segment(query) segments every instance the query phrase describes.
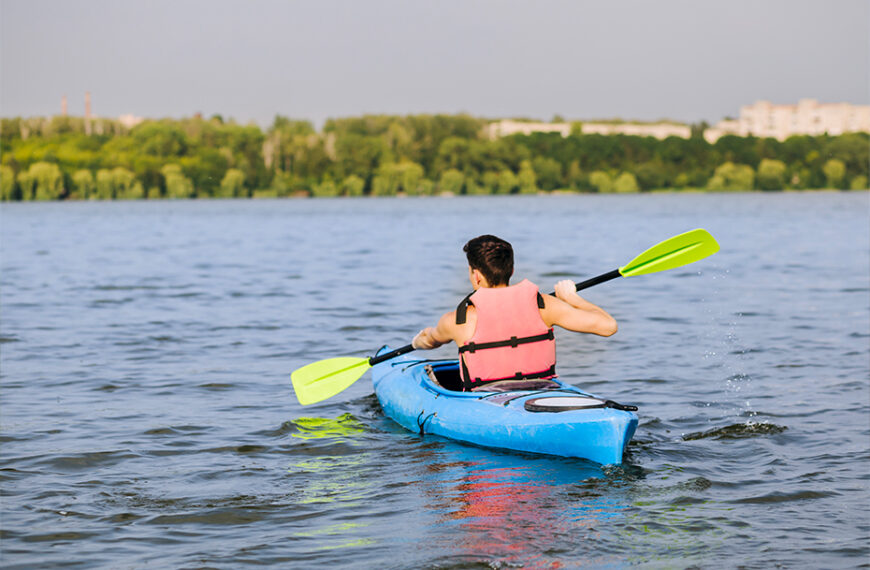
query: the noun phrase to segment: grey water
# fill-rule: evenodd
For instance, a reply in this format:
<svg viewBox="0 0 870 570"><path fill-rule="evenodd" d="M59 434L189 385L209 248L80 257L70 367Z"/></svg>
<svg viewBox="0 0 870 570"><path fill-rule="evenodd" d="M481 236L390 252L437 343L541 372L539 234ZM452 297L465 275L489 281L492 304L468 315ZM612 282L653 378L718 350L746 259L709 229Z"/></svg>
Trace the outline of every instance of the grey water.
<svg viewBox="0 0 870 570"><path fill-rule="evenodd" d="M830 193L605 195L248 201L3 204L0 210L0 560L4 568L236 568L246 566L383 568L640 567L847 568L870 567L870 202L867 193ZM582 279L613 270L656 242L696 227L706 227L722 245L718 255L670 272L611 281L583 292L619 320L620 332L609 339L556 332L561 377L595 394L639 406L640 425L621 466L479 448L405 431L382 414L368 375L331 400L304 409L295 400L288 374L308 362L336 356L367 356L384 344L399 346L454 306L469 288L462 246L470 237L491 232L514 243L517 278L528 277L548 291L559 278ZM451 358L454 349L443 347L424 356Z"/></svg>

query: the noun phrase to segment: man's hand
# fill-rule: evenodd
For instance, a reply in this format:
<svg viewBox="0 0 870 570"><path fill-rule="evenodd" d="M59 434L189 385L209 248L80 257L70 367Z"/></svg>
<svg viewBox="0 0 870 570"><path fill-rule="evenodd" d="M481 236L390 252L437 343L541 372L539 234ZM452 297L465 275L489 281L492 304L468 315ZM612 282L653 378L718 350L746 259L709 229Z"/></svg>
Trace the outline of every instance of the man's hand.
<svg viewBox="0 0 870 570"><path fill-rule="evenodd" d="M427 327L419 332L412 341L412 346L416 349L420 349L427 350L435 348L441 345L443 343L437 343L433 337L432 333L433 331L432 327Z"/></svg>
<svg viewBox="0 0 870 570"><path fill-rule="evenodd" d="M582 302L582 298L577 293L576 284L570 280L561 280L555 284L555 296L573 306L578 306L578 300Z"/></svg>

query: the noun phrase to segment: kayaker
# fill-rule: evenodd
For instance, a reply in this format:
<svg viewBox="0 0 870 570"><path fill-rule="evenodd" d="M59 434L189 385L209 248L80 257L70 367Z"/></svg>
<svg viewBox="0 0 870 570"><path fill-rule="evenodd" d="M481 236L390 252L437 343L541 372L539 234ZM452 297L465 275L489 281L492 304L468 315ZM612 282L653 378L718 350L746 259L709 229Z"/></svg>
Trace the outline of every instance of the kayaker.
<svg viewBox="0 0 870 570"><path fill-rule="evenodd" d="M427 327L418 333L412 343L415 349L432 349L452 341L459 347L460 366L464 391L490 390L507 385L519 388L546 381L555 376L555 343L552 326L557 325L566 330L608 337L617 332L617 321L604 310L579 296L574 283L567 279L555 284L555 296L540 293L536 285L525 279L516 285L509 285L514 263L512 244L493 235L482 235L469 241L464 247L469 267L469 276L474 292L464 299L456 309L443 315L435 327Z"/></svg>

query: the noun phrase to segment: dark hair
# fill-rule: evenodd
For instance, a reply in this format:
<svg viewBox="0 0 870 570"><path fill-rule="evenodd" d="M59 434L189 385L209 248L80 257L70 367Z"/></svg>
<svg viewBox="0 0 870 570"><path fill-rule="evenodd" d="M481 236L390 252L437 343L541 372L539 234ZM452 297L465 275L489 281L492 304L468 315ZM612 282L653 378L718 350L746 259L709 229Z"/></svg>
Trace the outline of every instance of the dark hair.
<svg viewBox="0 0 870 570"><path fill-rule="evenodd" d="M510 243L492 235L482 235L468 241L462 250L466 253L469 266L480 271L486 279L490 286L507 285L513 272L513 251Z"/></svg>

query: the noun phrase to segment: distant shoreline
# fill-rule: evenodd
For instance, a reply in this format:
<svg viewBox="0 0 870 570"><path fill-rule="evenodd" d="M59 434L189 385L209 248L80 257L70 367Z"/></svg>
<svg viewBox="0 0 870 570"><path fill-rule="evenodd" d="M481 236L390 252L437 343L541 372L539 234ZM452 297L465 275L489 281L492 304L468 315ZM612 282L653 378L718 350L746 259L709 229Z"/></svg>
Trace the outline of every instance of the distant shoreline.
<svg viewBox="0 0 870 570"><path fill-rule="evenodd" d="M0 202L0 209L11 204L57 204L64 203L75 204L98 203L197 203L210 203L222 201L242 202L247 201L316 201L371 200L375 201L386 200L422 200L495 198L502 199L542 197L586 197L658 195L697 195L726 196L752 195L847 194L870 193L870 189L847 190L824 188L817 189L764 191L758 190L741 190L719 191L700 189L659 189L641 192L606 193L563 191L544 192L521 194L492 194L488 195L478 194L473 195L444 193L429 195L418 195L398 194L390 196L318 196L302 195L277 197L271 196L227 197L173 198L124 199L81 199L13 201Z"/></svg>
<svg viewBox="0 0 870 570"><path fill-rule="evenodd" d="M33 119L0 119L0 201L250 198L427 195L502 195L568 192L593 194L755 190L868 189L870 133L789 137L785 140L727 135L710 144L699 126L688 137L670 136L663 138L625 134L535 132L493 137L487 134L488 120L462 115L419 115L415 116L363 116L329 121L318 133L309 122L278 117L266 132L254 125L241 126L219 118L145 121L130 127L117 121L64 117Z"/></svg>

